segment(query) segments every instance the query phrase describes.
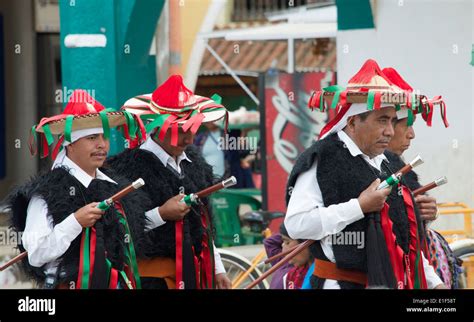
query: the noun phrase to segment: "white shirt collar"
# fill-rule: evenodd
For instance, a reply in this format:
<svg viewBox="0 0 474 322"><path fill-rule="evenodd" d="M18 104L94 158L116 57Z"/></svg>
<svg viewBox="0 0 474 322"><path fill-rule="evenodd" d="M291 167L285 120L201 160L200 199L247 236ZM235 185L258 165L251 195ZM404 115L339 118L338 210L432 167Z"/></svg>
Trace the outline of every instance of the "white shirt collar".
<svg viewBox="0 0 474 322"><path fill-rule="evenodd" d="M60 163L55 167L63 166L69 169L70 174L74 176L79 181L87 188L93 179L96 179L108 181L112 183L117 184L117 183L98 169L96 171L96 177L94 178L88 174L74 162L66 156L61 163Z"/></svg>
<svg viewBox="0 0 474 322"><path fill-rule="evenodd" d="M185 152L184 152L179 156L177 158L177 163L174 158L169 155L162 147L153 140L151 136L149 136L146 140L140 147L140 149L143 149L153 153L162 163L165 167L166 167L168 163L172 165L172 166L177 165L179 169L179 164L184 160L189 161L187 162L192 162L187 156Z"/></svg>
<svg viewBox="0 0 474 322"><path fill-rule="evenodd" d="M363 153L353 140L342 130L338 132L337 133L339 138L346 146L353 157L355 157L361 154L365 161L371 165L376 167L380 172L381 169L381 165L383 161L389 161L383 153L374 157L375 158L371 158Z"/></svg>

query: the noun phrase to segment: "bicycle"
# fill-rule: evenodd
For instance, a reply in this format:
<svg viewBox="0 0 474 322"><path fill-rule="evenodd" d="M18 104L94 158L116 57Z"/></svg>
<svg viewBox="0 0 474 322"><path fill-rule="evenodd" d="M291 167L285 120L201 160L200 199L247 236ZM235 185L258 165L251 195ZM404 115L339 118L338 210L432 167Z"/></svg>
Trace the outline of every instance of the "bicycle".
<svg viewBox="0 0 474 322"><path fill-rule="evenodd" d="M227 275L232 282L232 289L243 289L262 275L271 265L266 264L262 261L266 258L266 253L265 249L260 250L257 255L253 257L251 261L244 257L230 250L218 249L227 272ZM243 219L244 224L254 233L263 235L265 239L271 236L271 231L268 227L273 220L284 217L284 214L280 212L254 211L244 214ZM265 280L256 285L256 289L269 289L269 283Z"/></svg>

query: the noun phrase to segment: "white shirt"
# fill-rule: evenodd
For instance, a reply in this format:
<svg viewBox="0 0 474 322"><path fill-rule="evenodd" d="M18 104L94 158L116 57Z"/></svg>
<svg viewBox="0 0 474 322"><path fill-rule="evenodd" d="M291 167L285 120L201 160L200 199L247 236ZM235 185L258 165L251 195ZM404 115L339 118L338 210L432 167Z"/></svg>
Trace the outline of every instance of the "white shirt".
<svg viewBox="0 0 474 322"><path fill-rule="evenodd" d="M218 177L223 177L225 170L225 161L223 149L219 148L219 142L221 139L221 130L217 128L217 130L209 132L207 138L204 143L202 147L202 154L208 164L212 166L213 170L213 174Z"/></svg>
<svg viewBox="0 0 474 322"><path fill-rule="evenodd" d="M185 152L184 152L179 156L175 159L169 155L166 151L149 136L143 144L139 148L153 153L162 163L165 166L169 165L179 173L181 174L181 169L180 165L182 161L192 162L187 156ZM147 211L145 215L149 219L145 229L147 230L151 230L162 225L166 223L161 217L159 211L159 207L154 208L154 209ZM222 262L221 257L214 244L213 245L214 249L215 267L215 274L221 274L226 272L224 266Z"/></svg>
<svg viewBox="0 0 474 322"><path fill-rule="evenodd" d="M22 237L22 242L24 247L28 252L28 259L30 264L36 267L40 267L46 264L45 271L46 274L55 272L58 265L57 259L65 253L74 239L82 233L82 227L72 213L60 223L53 227L53 221L51 217L47 216L48 212L48 208L46 202L40 196L33 196L29 203L27 211L26 225ZM58 166L64 166L70 169L70 174L74 176L86 189L94 178L89 175L71 160L66 157ZM117 184L111 179L99 170L96 170L96 179L104 180Z"/></svg>
<svg viewBox="0 0 474 322"><path fill-rule="evenodd" d="M346 226L363 218L364 216L357 198L352 199L346 202L325 207L324 204L321 191L316 177L317 161L315 160L311 168L305 172L301 173L298 177L292 191L284 223L287 230L291 238L296 239L305 239L320 240L322 249L325 255L331 262L335 262L335 259L331 243L332 239L332 235L341 232ZM387 158L382 154L372 158L372 159L363 153L350 137L343 131L338 131L338 136L348 149L352 156L356 156L361 155L366 162L380 171L382 162ZM423 258L424 269L429 289L443 283L442 282L424 256ZM339 289L340 287L337 281L326 279L324 286L325 289Z"/></svg>

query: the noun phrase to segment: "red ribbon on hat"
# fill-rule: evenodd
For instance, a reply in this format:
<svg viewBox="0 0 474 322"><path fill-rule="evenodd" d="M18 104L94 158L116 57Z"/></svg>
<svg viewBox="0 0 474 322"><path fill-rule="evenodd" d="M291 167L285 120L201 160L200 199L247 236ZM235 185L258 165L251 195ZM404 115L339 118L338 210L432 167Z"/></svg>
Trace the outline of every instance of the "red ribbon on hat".
<svg viewBox="0 0 474 322"><path fill-rule="evenodd" d="M340 106L344 106L347 102L347 90L345 90L341 92L339 96L339 104Z"/></svg>
<svg viewBox="0 0 474 322"><path fill-rule="evenodd" d="M223 106L215 104L212 100L205 105L199 108L198 109L196 114L187 120L183 127L182 127L185 132L191 127L191 131L194 135L198 130L202 123L205 118L205 117L204 113L209 110L221 108ZM204 99L204 101L206 100L208 99ZM201 103L203 102L198 102Z"/></svg>
<svg viewBox="0 0 474 322"><path fill-rule="evenodd" d="M308 108L309 108L313 111L316 105L315 99L317 94L317 92L312 92L312 93L308 102Z"/></svg>
<svg viewBox="0 0 474 322"><path fill-rule="evenodd" d="M449 124L447 120L446 111L446 105L443 99L442 100L442 96L437 96L433 98L433 101L439 101L440 106L440 110L444 125L446 126L444 127L449 127Z"/></svg>
<svg viewBox="0 0 474 322"><path fill-rule="evenodd" d="M137 135L135 139L132 139L129 134L129 131L127 123L123 123L124 131L124 135L127 140L128 140L129 144L129 148L132 149L136 147L141 143L140 141L140 137ZM146 137L146 130L142 120L139 115L133 114L131 113L138 126L138 130L140 131L142 142Z"/></svg>
<svg viewBox="0 0 474 322"><path fill-rule="evenodd" d="M376 91L374 95L374 105L373 105L375 110L377 110L381 108L381 98L382 92L378 91Z"/></svg>
<svg viewBox="0 0 474 322"><path fill-rule="evenodd" d="M188 120L186 122L183 126L183 131L187 132L190 127L191 129L192 134L196 133L205 117L205 115L199 111L196 115L193 116Z"/></svg>
<svg viewBox="0 0 474 322"><path fill-rule="evenodd" d="M64 135L60 137L53 151L52 155L52 159L55 160L64 141Z"/></svg>
<svg viewBox="0 0 474 322"><path fill-rule="evenodd" d="M143 140L146 138L146 130L143 122L141 118L137 115L132 114L134 118L137 122L141 136Z"/></svg>
<svg viewBox="0 0 474 322"><path fill-rule="evenodd" d="M29 149L32 156L36 155L37 151L38 152L37 148L36 137L36 126L33 126L33 127L31 130L28 141Z"/></svg>
<svg viewBox="0 0 474 322"><path fill-rule="evenodd" d="M160 130L159 134L159 138L162 142L164 140L166 133L171 124L178 118L178 116L173 114L170 114L166 119L163 124Z"/></svg>
<svg viewBox="0 0 474 322"><path fill-rule="evenodd" d="M412 108L411 99L411 92L407 91L405 91L406 105L407 108L410 109Z"/></svg>
<svg viewBox="0 0 474 322"><path fill-rule="evenodd" d="M352 104L345 104L341 109L334 119L329 122L324 126L319 135L319 138L323 137L326 133L330 131L342 118L347 112L349 109L351 105Z"/></svg>
<svg viewBox="0 0 474 322"><path fill-rule="evenodd" d="M428 100L427 99L427 103L429 107L429 111L428 111L426 120L427 124L427 126L431 127L432 125L432 120L434 112L434 105L432 101Z"/></svg>
<svg viewBox="0 0 474 322"><path fill-rule="evenodd" d="M173 146L177 146L178 142L178 130L179 124L176 122L172 124L171 131L171 145Z"/></svg>
<svg viewBox="0 0 474 322"><path fill-rule="evenodd" d="M167 131L171 126L171 145L177 146L178 142L178 135L179 123L185 121L193 111L189 111L181 117L175 114L170 114L166 119L160 130L159 135L159 140L164 140ZM199 127L201 123L194 123L192 128L196 127L196 132ZM185 129L183 124L183 131L187 131L188 128ZM192 133L195 134L195 132Z"/></svg>
<svg viewBox="0 0 474 322"><path fill-rule="evenodd" d="M61 120L65 118L66 116L65 114L62 114L58 115L46 118L47 117L44 117L42 118L37 126L37 128L41 128L44 124L52 122L57 120Z"/></svg>
<svg viewBox="0 0 474 322"><path fill-rule="evenodd" d="M49 153L49 147L46 139L44 135L41 135L42 149L42 154L41 158L46 158Z"/></svg>

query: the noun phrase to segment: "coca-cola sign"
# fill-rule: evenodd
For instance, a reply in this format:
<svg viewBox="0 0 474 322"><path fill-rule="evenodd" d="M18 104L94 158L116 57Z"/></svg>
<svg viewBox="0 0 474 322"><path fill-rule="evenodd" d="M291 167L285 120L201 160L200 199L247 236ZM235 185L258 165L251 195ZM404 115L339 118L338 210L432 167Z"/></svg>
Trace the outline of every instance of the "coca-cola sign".
<svg viewBox="0 0 474 322"><path fill-rule="evenodd" d="M268 211L285 211L285 189L288 177L299 155L316 139L321 129L326 123L331 115L317 111L311 111L307 106L311 93L334 83L335 73L331 71L327 72L315 72L288 74L284 73L267 73L265 80L265 120L266 174L266 194Z"/></svg>

